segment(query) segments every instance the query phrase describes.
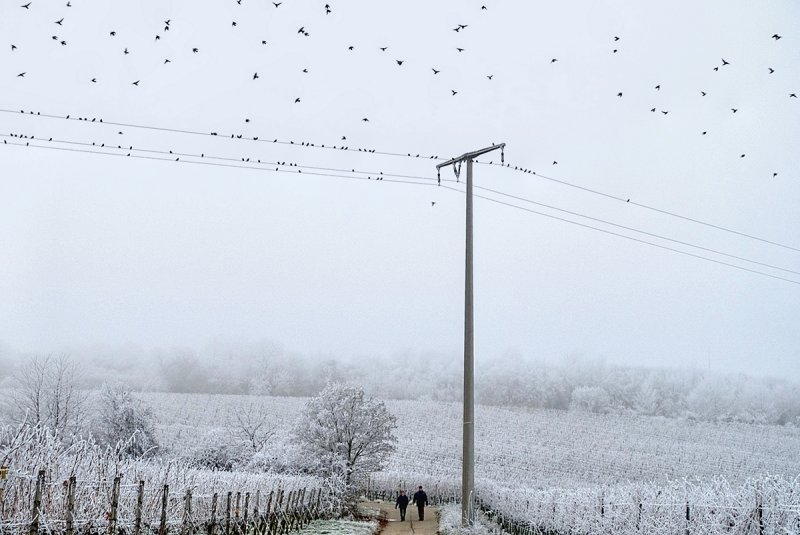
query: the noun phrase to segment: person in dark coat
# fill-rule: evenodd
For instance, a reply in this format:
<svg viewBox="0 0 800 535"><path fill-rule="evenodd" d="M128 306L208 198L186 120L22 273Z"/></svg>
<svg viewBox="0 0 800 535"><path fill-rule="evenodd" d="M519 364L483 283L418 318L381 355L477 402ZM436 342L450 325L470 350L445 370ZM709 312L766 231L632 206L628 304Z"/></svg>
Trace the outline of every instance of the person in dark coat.
<svg viewBox="0 0 800 535"><path fill-rule="evenodd" d="M400 512L401 521L405 520L406 511L409 501L409 499L404 490L400 490L399 496L396 501L395 508L399 508Z"/></svg>
<svg viewBox="0 0 800 535"><path fill-rule="evenodd" d="M424 509L427 504L427 496L424 491L422 486L419 486L417 492L413 496L413 503L417 505L418 511L419 520L422 521L424 520Z"/></svg>

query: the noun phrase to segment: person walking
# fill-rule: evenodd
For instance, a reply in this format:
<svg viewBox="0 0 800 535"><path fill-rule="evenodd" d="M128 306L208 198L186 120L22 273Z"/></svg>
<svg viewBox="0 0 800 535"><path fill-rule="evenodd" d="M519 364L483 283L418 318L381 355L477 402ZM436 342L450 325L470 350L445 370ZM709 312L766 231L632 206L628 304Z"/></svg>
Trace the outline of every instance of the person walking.
<svg viewBox="0 0 800 535"><path fill-rule="evenodd" d="M417 492L413 496L413 503L416 504L418 511L418 516L420 521L424 521L424 509L427 504L427 495L424 491L422 486L419 486Z"/></svg>
<svg viewBox="0 0 800 535"><path fill-rule="evenodd" d="M406 511L409 501L409 499L404 490L400 490L399 495L397 498L395 506L396 509L399 508L401 521L405 520Z"/></svg>

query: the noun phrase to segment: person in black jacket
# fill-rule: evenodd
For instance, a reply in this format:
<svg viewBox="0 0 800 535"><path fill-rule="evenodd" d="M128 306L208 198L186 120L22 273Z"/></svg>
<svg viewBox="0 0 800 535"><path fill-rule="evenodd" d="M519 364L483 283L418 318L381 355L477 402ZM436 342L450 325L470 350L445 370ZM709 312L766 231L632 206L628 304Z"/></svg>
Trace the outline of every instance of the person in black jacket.
<svg viewBox="0 0 800 535"><path fill-rule="evenodd" d="M413 503L417 505L418 511L419 520L422 521L424 520L424 509L427 504L427 496L424 491L422 486L419 486L417 492L413 496Z"/></svg>
<svg viewBox="0 0 800 535"><path fill-rule="evenodd" d="M399 508L400 512L401 522L405 520L406 511L409 501L409 499L404 490L400 490L399 496L396 501L395 508Z"/></svg>

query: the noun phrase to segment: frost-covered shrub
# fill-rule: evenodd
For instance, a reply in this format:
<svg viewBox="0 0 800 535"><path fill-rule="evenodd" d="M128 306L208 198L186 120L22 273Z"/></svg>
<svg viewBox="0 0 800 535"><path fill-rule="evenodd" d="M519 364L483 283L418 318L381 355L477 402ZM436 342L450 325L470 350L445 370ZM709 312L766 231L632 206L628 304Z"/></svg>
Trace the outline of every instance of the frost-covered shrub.
<svg viewBox="0 0 800 535"><path fill-rule="evenodd" d="M249 463L248 468L259 471L281 474L317 474L320 470L319 460L315 457L307 455L297 442L290 437L282 436L269 439L260 450L254 454Z"/></svg>
<svg viewBox="0 0 800 535"><path fill-rule="evenodd" d="M573 390L570 406L570 410L581 410L596 413L608 413L610 406L610 397L606 390L601 387L578 387Z"/></svg>
<svg viewBox="0 0 800 535"><path fill-rule="evenodd" d="M102 386L100 394L97 400L97 414L94 421L94 436L100 445L119 449L120 454L137 457L149 453L154 453L158 448L158 443L155 436L154 417L151 408L144 402L136 397L122 385L118 383L113 385L107 383Z"/></svg>
<svg viewBox="0 0 800 535"><path fill-rule="evenodd" d="M247 464L252 458L253 453L246 443L231 436L231 434L220 430L213 430L206 433L199 442L187 448L183 458L190 462L194 467L214 470L231 471Z"/></svg>

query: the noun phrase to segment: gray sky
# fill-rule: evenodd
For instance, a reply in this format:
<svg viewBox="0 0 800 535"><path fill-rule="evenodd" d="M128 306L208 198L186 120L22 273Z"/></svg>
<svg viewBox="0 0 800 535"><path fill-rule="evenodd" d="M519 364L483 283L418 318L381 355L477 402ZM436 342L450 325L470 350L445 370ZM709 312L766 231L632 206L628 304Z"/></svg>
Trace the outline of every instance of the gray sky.
<svg viewBox="0 0 800 535"><path fill-rule="evenodd" d="M145 347L202 346L210 339L275 341L297 352L346 355L390 354L401 351L459 353L463 342L463 193L427 185L344 178L295 173L185 163L189 160L256 166L256 160L344 170L435 178L435 160L302 147L303 142L443 158L506 141L505 162L623 199L616 200L508 169L477 164L475 185L781 268L758 265L481 191L497 200L800 282L800 251L746 238L643 208L636 202L800 249L800 99L788 97L800 91L799 5L788 1L559 2L487 1L329 2L281 2L123 2L34 0L26 10L19 1L0 5L0 108L105 120L103 124L0 112L4 141L26 143L10 133L79 143L134 146L133 155L168 159L164 161L0 145L0 343L10 351L58 351L83 345L136 343ZM575 354L634 364L707 367L800 378L800 286L617 237L477 198L475 218L476 358L514 353L543 359ZM105 124L111 122L220 133L210 137ZM86 150L98 148L36 140L33 145ZM205 156L175 162L168 151Z"/></svg>

